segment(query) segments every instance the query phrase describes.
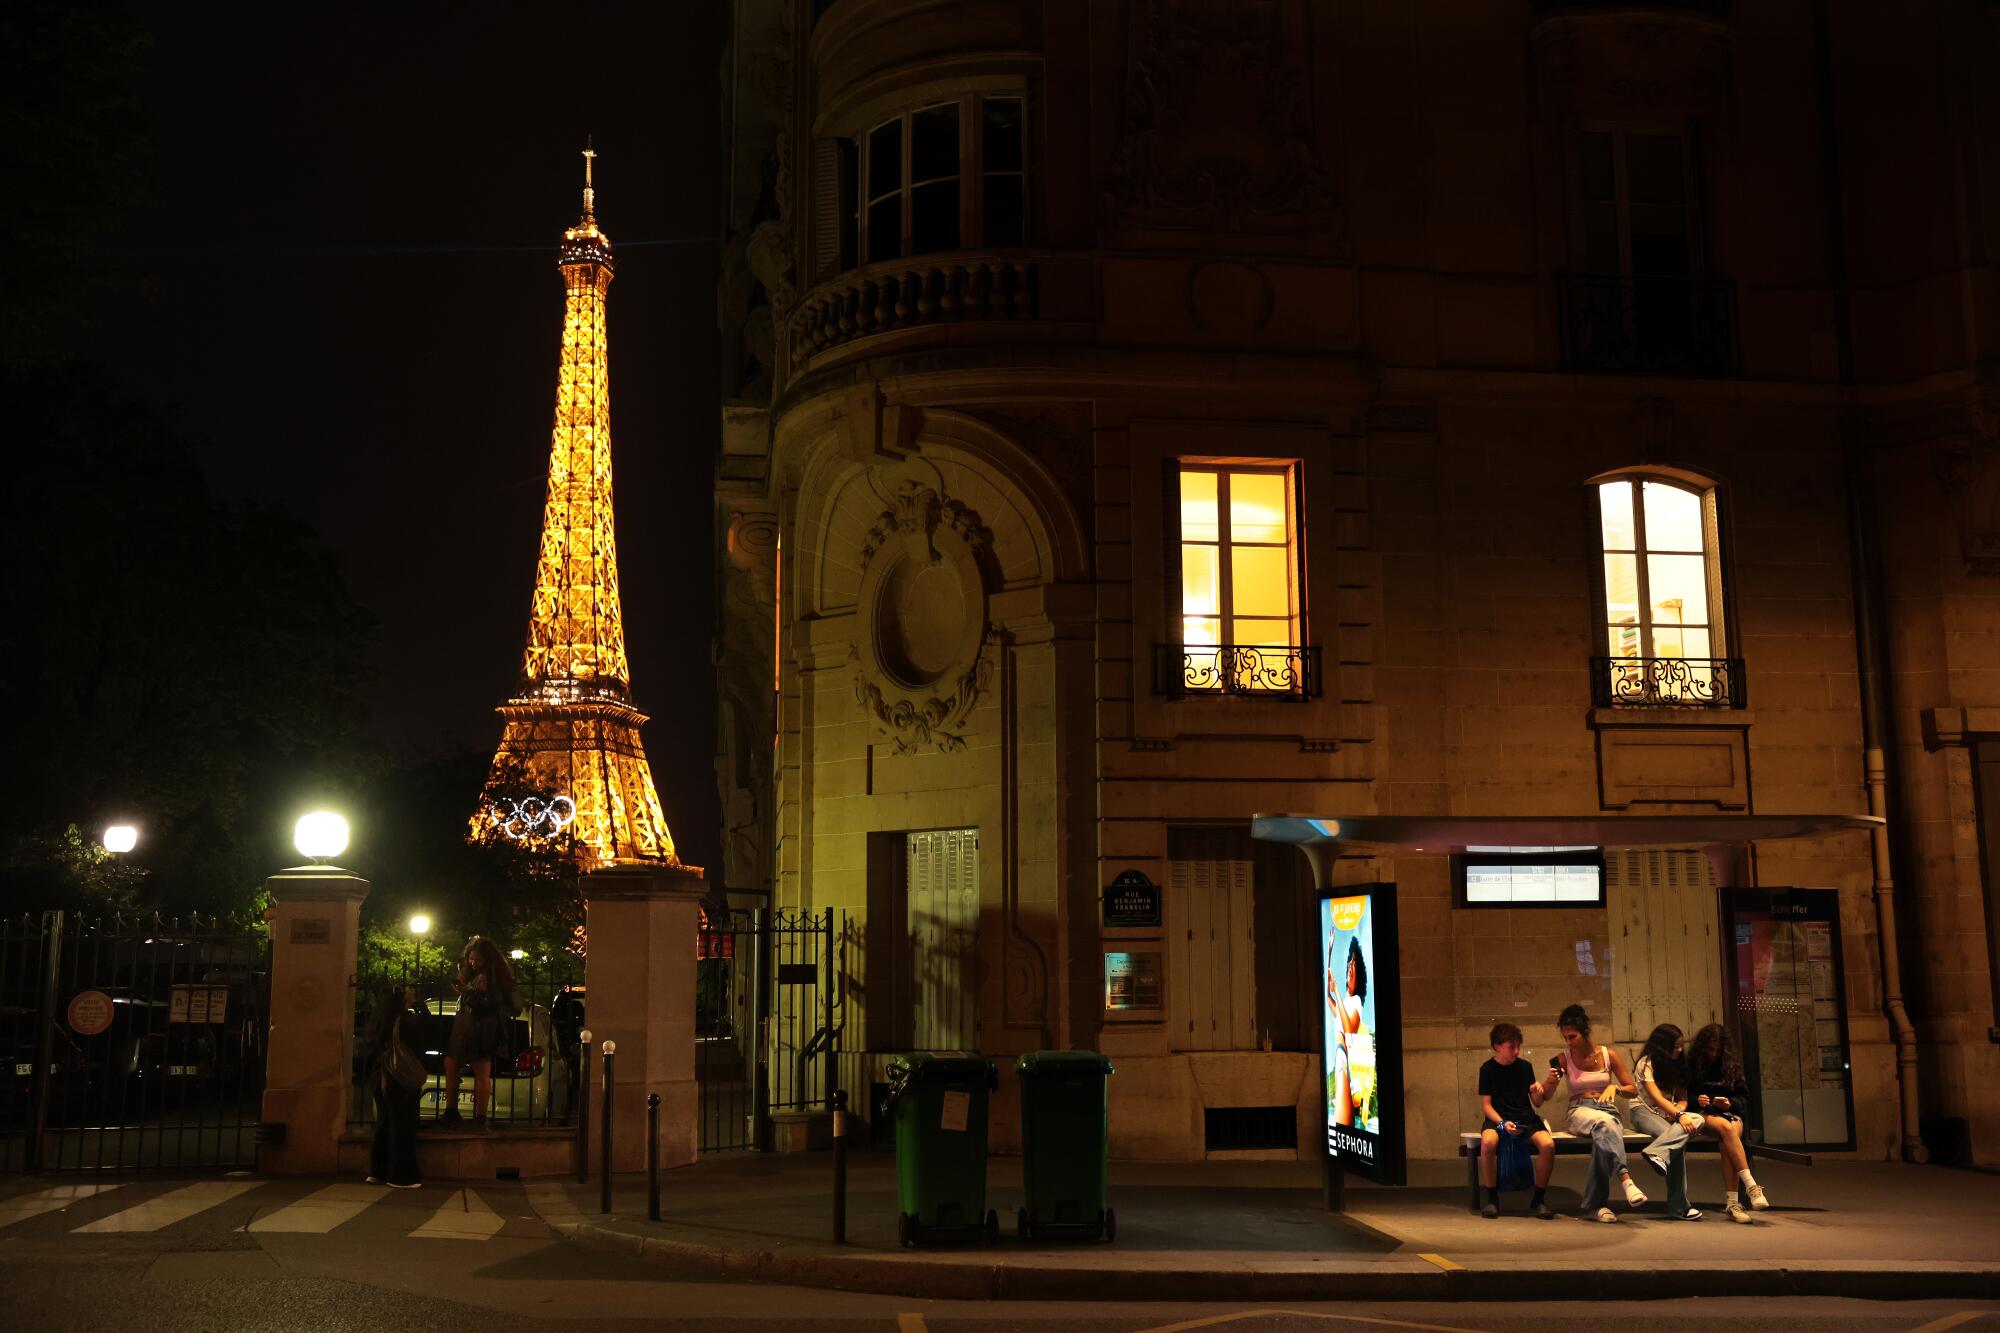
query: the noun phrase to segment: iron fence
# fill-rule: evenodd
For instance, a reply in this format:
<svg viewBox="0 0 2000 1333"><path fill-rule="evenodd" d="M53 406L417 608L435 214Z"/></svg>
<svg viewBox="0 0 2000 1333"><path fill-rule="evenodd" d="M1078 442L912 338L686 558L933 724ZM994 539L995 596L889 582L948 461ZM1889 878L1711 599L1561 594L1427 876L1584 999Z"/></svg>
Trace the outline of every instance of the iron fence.
<svg viewBox="0 0 2000 1333"><path fill-rule="evenodd" d="M700 1147L705 1152L771 1147L774 1117L827 1112L837 1081L840 1023L835 980L837 910L733 909L710 920L701 935L697 968L697 1068L701 1113Z"/></svg>
<svg viewBox="0 0 2000 1333"><path fill-rule="evenodd" d="M582 960L566 955L511 959L516 1010L503 1024L501 1049L491 1063L492 1094L487 1123L492 1128L548 1128L574 1124L581 1073L580 1033L586 1026ZM413 947L411 957L373 962L355 975L352 990L354 1057L348 1121L351 1131L372 1128L376 1111L366 1039L380 1005L403 995L417 1018L404 1020L403 1041L418 1053L428 1075L419 1103L419 1125L434 1128L453 1119L468 1125L475 1119L475 1069L460 1069L455 1097L446 1063L459 1006L456 959L442 959L426 949L420 958Z"/></svg>
<svg viewBox="0 0 2000 1333"><path fill-rule="evenodd" d="M268 1002L268 936L264 924L225 917L137 915L90 918L53 911L0 920L0 1040L7 1042L0 1105L0 1169L59 1172L171 1170L254 1167L265 1063Z"/></svg>

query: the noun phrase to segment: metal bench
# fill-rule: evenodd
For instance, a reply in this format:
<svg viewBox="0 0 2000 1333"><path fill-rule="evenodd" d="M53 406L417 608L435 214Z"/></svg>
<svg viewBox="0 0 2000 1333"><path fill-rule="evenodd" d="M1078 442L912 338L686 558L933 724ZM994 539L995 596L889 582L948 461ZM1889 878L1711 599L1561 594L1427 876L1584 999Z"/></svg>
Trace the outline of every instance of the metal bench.
<svg viewBox="0 0 2000 1333"><path fill-rule="evenodd" d="M1670 1214L1677 1216L1687 1209L1685 1162L1682 1154L1687 1151L1711 1153L1718 1151L1718 1141L1706 1135L1689 1138L1684 1148L1670 1153L1668 1177L1668 1207ZM1472 1131L1459 1135L1459 1153L1466 1161L1469 1209L1476 1212L1481 1206L1481 1186L1479 1177L1480 1131ZM1747 1155L1798 1165L1811 1166L1814 1160L1809 1153L1745 1142ZM1556 1155L1589 1155L1590 1141L1559 1130L1552 1130ZM1628 1157L1635 1157L1653 1136L1628 1131L1623 1135Z"/></svg>

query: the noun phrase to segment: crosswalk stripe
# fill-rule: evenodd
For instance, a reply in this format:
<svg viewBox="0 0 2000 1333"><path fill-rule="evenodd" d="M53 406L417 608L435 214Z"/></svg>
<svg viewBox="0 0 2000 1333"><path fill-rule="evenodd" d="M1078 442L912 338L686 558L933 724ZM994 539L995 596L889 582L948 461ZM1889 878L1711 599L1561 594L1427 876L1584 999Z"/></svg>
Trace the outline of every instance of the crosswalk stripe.
<svg viewBox="0 0 2000 1333"><path fill-rule="evenodd" d="M323 1234L348 1221L385 1197L388 1191L384 1187L350 1184L337 1184L326 1187L253 1220L246 1229L251 1232Z"/></svg>
<svg viewBox="0 0 2000 1333"><path fill-rule="evenodd" d="M488 1240L504 1227L504 1219L495 1213L475 1191L462 1188L443 1204L427 1222L409 1234L413 1238L471 1239Z"/></svg>
<svg viewBox="0 0 2000 1333"><path fill-rule="evenodd" d="M60 1186L0 1203L0 1228L5 1226L68 1207L71 1203L124 1187L120 1183L108 1184L77 1184Z"/></svg>
<svg viewBox="0 0 2000 1333"><path fill-rule="evenodd" d="M196 1182L78 1227L74 1231L84 1233L132 1233L156 1231L223 1203L264 1183L260 1181L221 1180Z"/></svg>

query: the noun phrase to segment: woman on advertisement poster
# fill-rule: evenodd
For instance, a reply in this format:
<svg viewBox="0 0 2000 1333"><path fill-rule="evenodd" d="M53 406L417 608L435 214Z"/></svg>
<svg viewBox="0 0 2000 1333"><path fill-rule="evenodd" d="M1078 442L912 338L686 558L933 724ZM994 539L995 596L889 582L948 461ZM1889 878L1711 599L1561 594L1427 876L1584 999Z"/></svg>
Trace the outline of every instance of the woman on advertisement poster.
<svg viewBox="0 0 2000 1333"><path fill-rule="evenodd" d="M1329 933L1326 975L1326 995L1328 1006L1331 1123L1375 1133L1379 1123L1376 1105L1376 1064L1373 1034L1367 1021L1368 967L1359 926L1365 903L1351 900L1326 905L1335 915L1335 930ZM1352 924L1342 925L1342 918L1352 912Z"/></svg>

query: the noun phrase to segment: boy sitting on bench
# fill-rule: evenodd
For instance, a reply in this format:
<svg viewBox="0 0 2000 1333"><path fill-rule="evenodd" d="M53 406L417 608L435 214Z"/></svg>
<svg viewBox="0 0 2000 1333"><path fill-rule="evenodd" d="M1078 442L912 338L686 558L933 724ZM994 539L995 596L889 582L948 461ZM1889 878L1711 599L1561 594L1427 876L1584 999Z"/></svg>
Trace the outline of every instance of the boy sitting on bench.
<svg viewBox="0 0 2000 1333"><path fill-rule="evenodd" d="M1480 1141L1480 1178L1487 1195L1481 1210L1483 1218L1498 1217L1498 1160L1503 1134L1510 1139L1529 1138L1535 1150L1533 1208L1536 1216L1545 1220L1555 1216L1544 1198L1556 1155L1554 1139L1535 1110L1553 1090L1535 1081L1531 1067L1519 1058L1523 1037L1519 1027L1503 1021L1492 1026L1489 1038L1494 1054L1480 1068L1478 1090L1483 1117Z"/></svg>

